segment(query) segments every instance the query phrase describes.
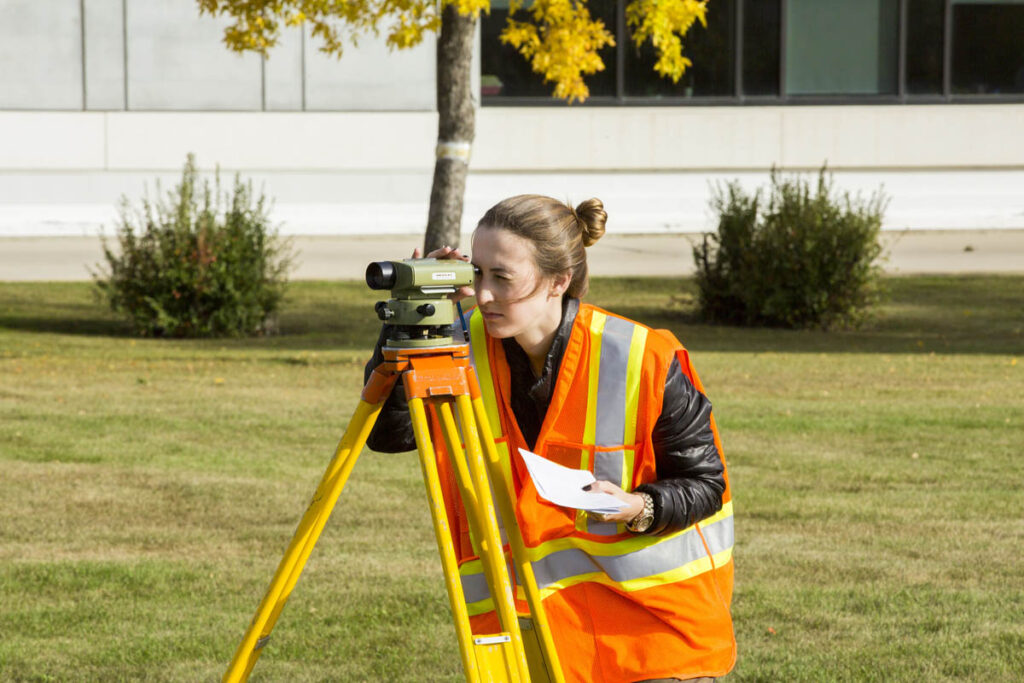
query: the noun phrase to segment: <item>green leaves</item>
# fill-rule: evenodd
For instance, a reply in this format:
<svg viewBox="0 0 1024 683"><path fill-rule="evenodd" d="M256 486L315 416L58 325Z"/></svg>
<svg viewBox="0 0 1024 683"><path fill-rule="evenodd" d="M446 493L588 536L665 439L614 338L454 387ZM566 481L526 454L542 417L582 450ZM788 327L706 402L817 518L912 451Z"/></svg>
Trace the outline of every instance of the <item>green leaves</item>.
<svg viewBox="0 0 1024 683"><path fill-rule="evenodd" d="M254 200L251 185L243 183L237 175L230 195L220 189L219 173L212 188L209 182L199 183L194 157L189 154L180 184L164 198L152 202L145 197L137 208L122 198L121 219L117 234L119 250L103 244L108 270L95 275L98 289L114 311L127 317L135 333L145 336L205 337L216 336L241 336L264 333L269 316L275 312L283 295L291 256L286 243L280 241L269 221L267 203L262 195Z"/></svg>
<svg viewBox="0 0 1024 683"><path fill-rule="evenodd" d="M735 181L717 189L711 205L719 217L718 232L706 235L702 244L694 249L702 315L709 321L733 324L823 328L848 327L859 325L880 296L878 259L883 251L878 241L886 199L880 190L867 200L833 192L831 175L822 167L814 192L805 178L784 178L774 169L766 206L760 190L748 196Z"/></svg>

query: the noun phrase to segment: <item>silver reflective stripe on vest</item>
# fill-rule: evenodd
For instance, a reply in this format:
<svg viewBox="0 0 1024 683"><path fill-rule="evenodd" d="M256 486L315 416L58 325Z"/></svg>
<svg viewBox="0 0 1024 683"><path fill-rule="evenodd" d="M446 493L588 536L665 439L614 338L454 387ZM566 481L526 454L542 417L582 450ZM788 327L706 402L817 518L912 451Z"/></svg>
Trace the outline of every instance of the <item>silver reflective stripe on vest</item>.
<svg viewBox="0 0 1024 683"><path fill-rule="evenodd" d="M594 452L594 474L596 479L609 481L617 485L621 485L624 456L624 451ZM587 521L587 532L595 535L611 536L619 533L619 524L615 522L599 522L588 516Z"/></svg>
<svg viewBox="0 0 1024 683"><path fill-rule="evenodd" d="M629 354L634 327L633 323L609 315L606 320L602 337L599 375L595 432L595 446L610 446L624 443L625 432L626 383ZM618 484L621 480L621 467L617 477L609 480Z"/></svg>
<svg viewBox="0 0 1024 683"><path fill-rule="evenodd" d="M596 411L595 446L611 446L623 444L625 440L625 430L628 360L635 324L613 316L607 316L602 333ZM625 453L621 451L603 452L597 451L594 456L594 474L596 479L609 481L623 487L623 470ZM614 522L598 522L588 517L587 533L609 536L619 533L619 525Z"/></svg>
<svg viewBox="0 0 1024 683"><path fill-rule="evenodd" d="M688 532L636 551L622 555L604 556L589 555L582 550L574 548L558 551L532 563L538 585L542 588L569 578L598 571L602 571L615 581L624 582L670 571L693 561L705 558L707 554L696 529L691 528Z"/></svg>
<svg viewBox="0 0 1024 683"><path fill-rule="evenodd" d="M461 573L465 569L465 565L460 570L460 579L464 595L464 601L468 604L490 599L491 597L485 574L479 561L475 561L473 566L480 569L472 573ZM506 569L514 579L514 585L521 586L522 582L518 567L512 562L511 555L505 550Z"/></svg>
<svg viewBox="0 0 1024 683"><path fill-rule="evenodd" d="M466 603L472 603L490 599L490 592L483 572L479 573L461 575L460 578L464 594L464 599Z"/></svg>
<svg viewBox="0 0 1024 683"><path fill-rule="evenodd" d="M623 464L625 453L621 450L614 451L596 452L595 455L594 474L596 479L609 481L621 486Z"/></svg>
<svg viewBox="0 0 1024 683"><path fill-rule="evenodd" d="M707 558L709 550L712 557L732 548L734 541L733 518L731 514L706 526L700 526L708 547L707 551L695 526L681 534L629 553L610 556L590 555L581 549L571 548L554 552L532 563L538 587L543 589L560 582L587 574L602 572L614 581L622 583L672 571L693 562ZM461 575L461 580L467 604L491 598L483 573Z"/></svg>
<svg viewBox="0 0 1024 683"><path fill-rule="evenodd" d="M733 547L734 543L734 531L733 516L730 515L707 526L700 526L712 556L729 549Z"/></svg>

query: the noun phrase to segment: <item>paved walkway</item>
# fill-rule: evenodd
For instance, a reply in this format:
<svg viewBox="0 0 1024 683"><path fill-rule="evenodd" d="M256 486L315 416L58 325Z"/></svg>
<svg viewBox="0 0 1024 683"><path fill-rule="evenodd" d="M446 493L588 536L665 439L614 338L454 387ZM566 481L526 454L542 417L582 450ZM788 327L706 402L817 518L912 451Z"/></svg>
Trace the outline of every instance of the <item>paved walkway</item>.
<svg viewBox="0 0 1024 683"><path fill-rule="evenodd" d="M884 266L888 272L905 274L922 273L974 273L1024 272L1024 230L978 230L974 231L930 231L886 232L882 235L890 256ZM49 238L0 238L0 281L69 281L89 279L89 269L104 260L100 240L86 237L53 237ZM293 242L299 256L291 279L362 279L367 264L372 261L405 258L423 241L421 235L370 237L296 237ZM626 275L667 276L693 273L692 246L700 241L700 235L607 235L588 251L591 275Z"/></svg>

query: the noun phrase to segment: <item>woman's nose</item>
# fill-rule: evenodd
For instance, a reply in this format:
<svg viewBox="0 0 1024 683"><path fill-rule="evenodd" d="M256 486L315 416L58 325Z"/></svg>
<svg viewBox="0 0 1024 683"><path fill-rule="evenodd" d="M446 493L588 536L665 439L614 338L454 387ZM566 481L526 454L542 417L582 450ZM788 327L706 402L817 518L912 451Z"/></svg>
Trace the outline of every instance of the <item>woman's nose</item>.
<svg viewBox="0 0 1024 683"><path fill-rule="evenodd" d="M489 288L481 282L479 280L475 288L477 303L481 305L494 301L494 297Z"/></svg>

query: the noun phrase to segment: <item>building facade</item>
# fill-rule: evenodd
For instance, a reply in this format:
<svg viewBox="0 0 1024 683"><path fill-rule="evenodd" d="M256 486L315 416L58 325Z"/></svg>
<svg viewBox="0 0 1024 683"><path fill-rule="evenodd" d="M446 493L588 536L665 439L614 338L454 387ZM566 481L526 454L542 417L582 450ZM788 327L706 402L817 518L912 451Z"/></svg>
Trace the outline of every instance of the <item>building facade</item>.
<svg viewBox="0 0 1024 683"><path fill-rule="evenodd" d="M622 0L589 0L590 9L616 34L616 45L603 52L606 69L587 80L592 94L584 105L558 103L521 58L499 42L508 0L494 0L491 15L481 21L473 74L479 103L464 222L467 231L487 207L510 193L539 192L578 201L593 195L606 201L612 232L699 232L713 227L707 201L715 184L736 178L750 188L764 185L771 167L803 172L829 165L842 189L867 193L882 185L890 198L886 229L1024 228L1024 0L710 0L707 26L694 26L683 44L694 64L677 85L655 76L652 52L631 44ZM202 168L242 173L264 187L286 232L297 234L417 233L425 224L436 138L434 39L411 50L391 53L380 40L362 40L339 60L319 53L317 42L301 29L288 29L268 59L230 52L221 42L225 20L202 16L192 0L2 0L0 15L0 235L95 234L114 225L116 200L174 184L187 153L194 152Z"/></svg>

